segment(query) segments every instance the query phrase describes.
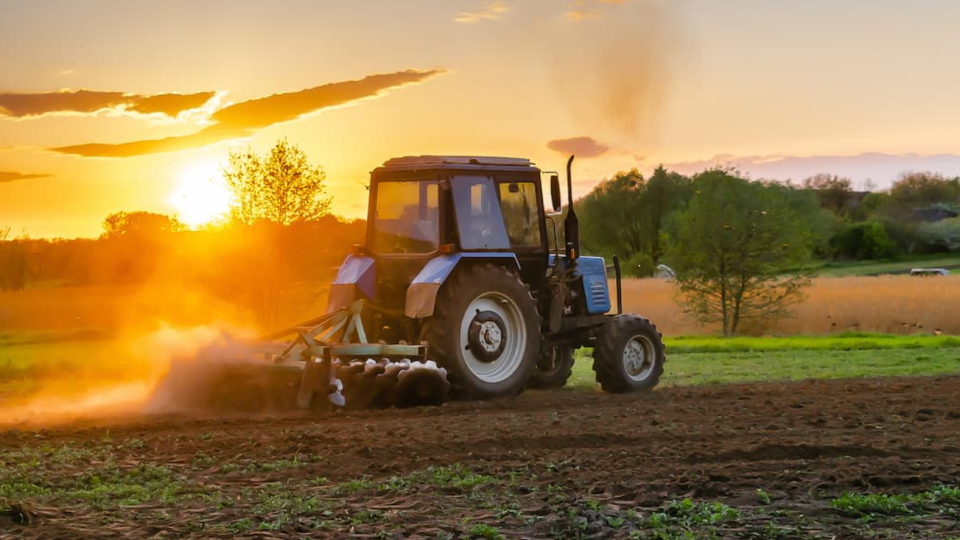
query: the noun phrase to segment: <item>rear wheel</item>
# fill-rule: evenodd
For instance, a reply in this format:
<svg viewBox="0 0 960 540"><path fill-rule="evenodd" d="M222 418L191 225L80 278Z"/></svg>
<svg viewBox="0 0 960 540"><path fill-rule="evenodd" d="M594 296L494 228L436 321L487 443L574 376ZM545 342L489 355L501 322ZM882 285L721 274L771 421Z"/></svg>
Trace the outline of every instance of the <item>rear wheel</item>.
<svg viewBox="0 0 960 540"><path fill-rule="evenodd" d="M529 387L542 389L561 388L565 385L572 373L574 361L574 356L572 348L565 346L555 346L542 353L528 383Z"/></svg>
<svg viewBox="0 0 960 540"><path fill-rule="evenodd" d="M652 390L658 383L663 370L665 359L665 351L661 335L655 326L647 319L634 315L619 315L610 319L600 331L594 351L594 369L596 378L604 391L612 393L626 393Z"/></svg>
<svg viewBox="0 0 960 540"><path fill-rule="evenodd" d="M438 291L433 316L425 321L422 337L428 342L428 355L447 369L451 385L450 394L457 399L476 399L512 396L523 390L537 361L540 339L539 320L534 301L526 287L515 273L501 266L487 263L462 266L457 269Z"/></svg>

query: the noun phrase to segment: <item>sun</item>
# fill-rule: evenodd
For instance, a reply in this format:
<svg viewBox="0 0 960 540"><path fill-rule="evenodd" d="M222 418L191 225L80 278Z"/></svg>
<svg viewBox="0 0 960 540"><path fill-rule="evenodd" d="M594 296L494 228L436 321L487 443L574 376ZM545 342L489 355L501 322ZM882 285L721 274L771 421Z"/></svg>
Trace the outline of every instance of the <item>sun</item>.
<svg viewBox="0 0 960 540"><path fill-rule="evenodd" d="M211 162L202 162L189 165L179 172L177 186L168 199L169 203L176 209L178 220L193 229L213 222L223 217L229 212L232 196L225 184L218 164Z"/></svg>

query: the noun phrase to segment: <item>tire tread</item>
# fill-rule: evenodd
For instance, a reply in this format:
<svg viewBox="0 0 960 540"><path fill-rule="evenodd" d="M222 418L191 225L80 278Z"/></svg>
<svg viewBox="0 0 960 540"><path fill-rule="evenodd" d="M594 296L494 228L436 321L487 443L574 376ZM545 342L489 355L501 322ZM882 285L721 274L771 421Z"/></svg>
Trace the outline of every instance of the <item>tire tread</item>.
<svg viewBox="0 0 960 540"><path fill-rule="evenodd" d="M593 369L597 380L603 391L610 393L626 393L651 390L658 384L663 371L666 358L662 335L657 328L649 319L636 315L619 315L612 318L600 331L594 351ZM635 387L621 374L622 368L622 348L625 344L620 342L626 338L625 334L636 334L638 328L652 332L657 338L654 342L657 356L661 361L656 362L655 371L640 387ZM638 327L632 329L633 324Z"/></svg>

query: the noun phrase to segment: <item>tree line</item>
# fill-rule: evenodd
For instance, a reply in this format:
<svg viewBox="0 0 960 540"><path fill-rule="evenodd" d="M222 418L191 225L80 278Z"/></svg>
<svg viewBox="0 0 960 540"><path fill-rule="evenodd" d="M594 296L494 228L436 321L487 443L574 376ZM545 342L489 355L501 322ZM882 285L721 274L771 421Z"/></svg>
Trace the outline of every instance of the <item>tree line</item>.
<svg viewBox="0 0 960 540"><path fill-rule="evenodd" d="M575 203L582 226L581 234L584 250L607 256L620 255L627 275L641 277L653 275L659 265L666 264L676 273L677 293L687 312L704 322L719 322L725 335L736 334L746 320L784 315L800 299L816 265L822 261L884 259L926 253L951 252L960 249L960 180L932 173L903 174L888 191L872 193L854 191L850 179L823 174L811 177L798 184L750 180L735 170L711 169L690 177L658 168L647 179L636 169L614 175Z"/></svg>
<svg viewBox="0 0 960 540"><path fill-rule="evenodd" d="M363 241L365 222L344 220L329 213L330 198L325 195L325 175L319 166L311 164L302 150L282 139L266 155L260 156L248 149L231 152L223 174L234 199L225 222L196 231L190 230L174 217L145 211L117 212L105 217L99 239L37 239L13 237L9 229L0 229L0 290L19 290L32 285L72 285L147 286L157 282L182 284L187 290L198 290L250 309L264 328L275 327L285 294L301 283L311 283L310 291L323 292L317 284L331 281L334 270L353 245Z"/></svg>
<svg viewBox="0 0 960 540"><path fill-rule="evenodd" d="M688 312L705 322L719 322L725 334L736 334L745 321L783 314L800 299L818 260L887 259L916 254L960 250L960 180L932 173L905 174L887 192L855 192L849 179L822 173L797 184L751 180L735 170L713 169L688 177L659 167L647 178L635 169L613 175L575 203L581 221L583 248L590 253L621 256L626 276L648 277L663 263L675 270L678 293ZM299 148L282 139L263 157L249 150L232 151L222 174L234 197L228 220L220 226L191 232L174 217L147 212L118 212L106 217L99 239L45 240L12 237L10 229L0 229L0 290L19 290L33 283L77 285L138 285L156 280L179 281L243 303L255 311L266 328L273 324L284 290L299 282L319 283L329 279L351 245L363 242L365 222L341 220L329 214L331 199L325 195L325 174Z"/></svg>

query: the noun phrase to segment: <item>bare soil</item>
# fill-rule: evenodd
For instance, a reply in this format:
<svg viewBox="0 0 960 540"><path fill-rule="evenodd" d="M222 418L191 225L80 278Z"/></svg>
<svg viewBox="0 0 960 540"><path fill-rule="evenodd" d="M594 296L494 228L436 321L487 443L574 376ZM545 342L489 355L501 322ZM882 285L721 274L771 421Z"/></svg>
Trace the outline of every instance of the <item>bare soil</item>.
<svg viewBox="0 0 960 540"><path fill-rule="evenodd" d="M829 503L843 492L916 494L940 485L960 485L960 378L910 378L668 388L645 395L621 396L568 391L528 392L515 399L417 409L246 417L138 416L134 418L87 420L52 429L0 432L0 465L46 490L24 495L23 485L9 487L0 501L0 537L32 538L315 537L416 538L506 537L549 538L960 538L955 506L911 505L909 511L842 512ZM731 506L735 513L712 518L669 502L685 499ZM131 478L150 489L132 498L110 492L108 476L121 484Z"/></svg>

